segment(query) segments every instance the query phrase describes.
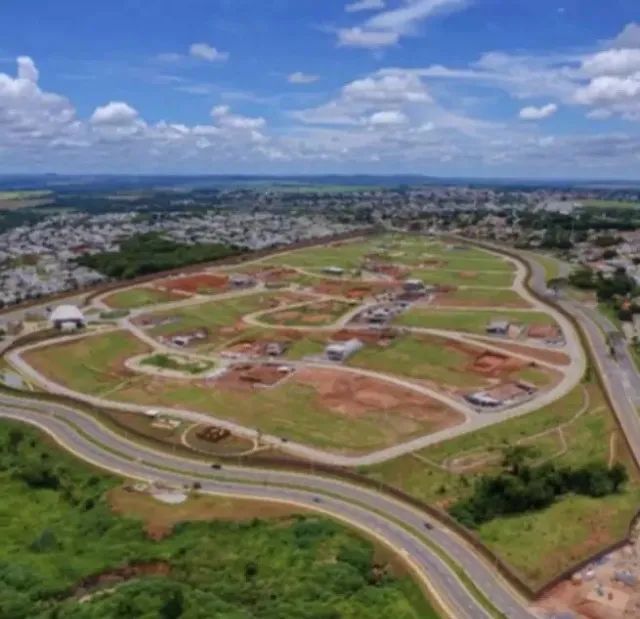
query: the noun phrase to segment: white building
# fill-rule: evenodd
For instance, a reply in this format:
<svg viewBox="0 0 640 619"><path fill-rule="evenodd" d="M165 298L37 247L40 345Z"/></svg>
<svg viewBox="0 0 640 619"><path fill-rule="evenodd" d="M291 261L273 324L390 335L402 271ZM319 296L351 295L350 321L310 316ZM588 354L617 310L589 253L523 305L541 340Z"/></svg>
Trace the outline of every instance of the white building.
<svg viewBox="0 0 640 619"><path fill-rule="evenodd" d="M50 321L54 328L61 330L73 330L83 328L86 324L86 319L78 307L71 305L60 305L53 310L49 318Z"/></svg>
<svg viewBox="0 0 640 619"><path fill-rule="evenodd" d="M363 343L355 337L353 339L343 342L329 344L325 350L325 355L329 360L337 362L342 362L344 361L357 352L363 347Z"/></svg>

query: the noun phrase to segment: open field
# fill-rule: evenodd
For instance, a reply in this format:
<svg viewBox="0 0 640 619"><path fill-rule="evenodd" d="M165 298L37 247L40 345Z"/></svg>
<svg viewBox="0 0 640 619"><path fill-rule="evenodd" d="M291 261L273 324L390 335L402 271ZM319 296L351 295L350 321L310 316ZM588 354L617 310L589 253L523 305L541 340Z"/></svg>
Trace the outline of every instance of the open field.
<svg viewBox="0 0 640 619"><path fill-rule="evenodd" d="M146 314L135 320L138 324L149 327L149 333L155 337L167 337L186 334L201 329L206 331L207 335L202 345L214 346L234 338L250 328L241 323L242 317L247 314L262 310L275 309L281 304L300 301L305 298L288 293L265 292L191 305L166 312L155 312Z"/></svg>
<svg viewBox="0 0 640 619"><path fill-rule="evenodd" d="M119 291L107 296L103 300L105 304L114 309L133 309L180 300L188 298L186 295L180 295L148 286L143 286Z"/></svg>
<svg viewBox="0 0 640 619"><path fill-rule="evenodd" d="M324 448L347 453L360 453L382 448L413 437L422 435L462 422L462 416L416 392L381 381L339 371L315 369L297 371L288 379L270 388L250 388L238 383L228 384L223 376L218 384L201 381L184 382L175 380L147 378L111 394L113 399L152 406L178 407L216 415L274 435Z"/></svg>
<svg viewBox="0 0 640 619"><path fill-rule="evenodd" d="M437 615L396 558L392 560L373 543L337 523L284 505L199 497L178 505L166 505L147 495L122 489L121 481L83 464L29 427L3 422L0 426L1 479L3 494L0 515L4 533L0 539L0 562L10 566L19 577L5 580L1 604L6 617L168 617L166 611L177 600L203 617L219 617L221 607L229 617L249 617L259 607L264 616L279 617L300 616L329 617L339 611L340 616L373 619L383 616L404 619L437 619ZM251 597L247 598L247 561L257 566L251 578ZM349 575L349 595L344 594L345 573ZM318 596L318 582L323 582L323 596Z"/></svg>
<svg viewBox="0 0 640 619"><path fill-rule="evenodd" d="M522 311L512 312L497 307L495 311L474 311L470 310L452 311L412 308L397 317L396 323L403 326L424 328L443 329L473 333L484 334L489 323L494 320L507 320L513 324L542 325L556 324L552 317L542 312L533 311L529 312Z"/></svg>
<svg viewBox="0 0 640 619"><path fill-rule="evenodd" d="M149 352L149 347L126 331L116 331L106 334L96 335L35 349L24 354L24 359L43 375L59 383L70 387L80 392L95 395L100 395L119 388L137 375L123 367L125 360L131 357Z"/></svg>
<svg viewBox="0 0 640 619"><path fill-rule="evenodd" d="M443 293L437 293L429 306L438 307L489 307L512 308L526 308L531 305L514 290L502 289L489 290L482 288L477 289L471 288L467 288Z"/></svg>
<svg viewBox="0 0 640 619"><path fill-rule="evenodd" d="M218 274L203 272L158 281L155 285L159 288L174 292L180 292L190 294L214 294L223 292L228 288L229 278L227 274Z"/></svg>
<svg viewBox="0 0 640 619"><path fill-rule="evenodd" d="M320 327L330 325L336 322L338 319L356 306L352 304L336 300L328 301L315 301L305 305L275 311L262 314L257 317L259 321L270 325L285 326L295 326Z"/></svg>
<svg viewBox="0 0 640 619"><path fill-rule="evenodd" d="M289 252L269 258L264 264L272 265L293 266L307 268L324 268L333 266L348 269L359 269L365 256L375 248L376 242L372 240L359 240L324 246L307 248Z"/></svg>
<svg viewBox="0 0 640 619"><path fill-rule="evenodd" d="M358 453L388 446L408 438L425 434L462 422L462 416L414 391L388 382L330 369L299 370L270 388L252 386L250 382L228 380L225 375L216 380L185 380L137 374L124 367L125 358L142 353L146 347L133 337L120 332L115 332L33 350L25 355L28 362L50 379L69 388L119 401L154 406L174 407L212 414L279 436L328 448ZM61 354L65 355L66 364L53 362Z"/></svg>
<svg viewBox="0 0 640 619"><path fill-rule="evenodd" d="M568 566L625 536L640 500L640 485L637 472L628 454L623 447L623 439L597 385L589 384L586 389L581 386L557 402L534 413L450 440L370 469L369 476L397 486L421 499L444 508L456 500L469 495L476 480L483 474L494 474L499 468L504 447L518 443L534 446L538 462L549 461L559 465L577 466L594 461L610 461L610 436L617 435L615 460L628 465L632 480L622 493L597 500L584 497L567 497L547 509L509 518L498 518L481 526L478 531L479 537L514 567L535 587L542 585ZM559 439L560 427L565 447Z"/></svg>
<svg viewBox="0 0 640 619"><path fill-rule="evenodd" d="M367 346L355 354L349 361L350 366L363 368L411 378L427 380L437 386L460 389L469 389L486 387L497 378L519 377L525 364L513 359L506 361L502 370L496 373L484 374L473 367L474 361L483 354L483 349L451 340L427 335L401 336L386 347Z"/></svg>
<svg viewBox="0 0 640 619"><path fill-rule="evenodd" d="M28 208L34 208L50 204L54 199L52 191L42 190L34 190L32 191L0 191L0 211L5 210L12 210Z"/></svg>
<svg viewBox="0 0 640 619"><path fill-rule="evenodd" d="M509 288L513 283L515 275L508 271L502 272L484 271L475 266L468 270L464 270L456 271L443 268L427 269L412 269L409 277L420 279L426 284L432 285L462 287L460 286L473 287L502 288Z"/></svg>

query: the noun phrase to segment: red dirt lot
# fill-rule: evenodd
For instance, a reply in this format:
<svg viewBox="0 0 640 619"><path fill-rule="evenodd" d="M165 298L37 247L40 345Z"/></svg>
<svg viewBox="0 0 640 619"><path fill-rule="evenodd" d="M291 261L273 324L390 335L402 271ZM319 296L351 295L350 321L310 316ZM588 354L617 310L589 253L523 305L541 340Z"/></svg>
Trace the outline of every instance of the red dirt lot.
<svg viewBox="0 0 640 619"><path fill-rule="evenodd" d="M229 280L228 276L220 274L202 273L164 280L159 281L155 286L159 288L164 288L171 291L177 291L191 293L222 292L227 288Z"/></svg>
<svg viewBox="0 0 640 619"><path fill-rule="evenodd" d="M432 424L432 432L464 422L464 416L448 408L439 402L412 390L389 382L340 370L313 368L305 368L297 371L293 378L297 382L315 389L320 405L348 417L356 418L371 412L385 412L399 415Z"/></svg>
<svg viewBox="0 0 640 619"><path fill-rule="evenodd" d="M473 372L492 377L500 377L520 370L531 364L515 358L488 351L485 351L475 359L468 369Z"/></svg>
<svg viewBox="0 0 640 619"><path fill-rule="evenodd" d="M410 273L410 269L396 264L374 260L366 263L366 270L388 276L397 280L403 279Z"/></svg>
<svg viewBox="0 0 640 619"><path fill-rule="evenodd" d="M331 340L338 342L348 341L354 339L358 339L366 344L385 346L389 345L397 336L397 331L393 329L372 329L368 330L352 329L343 329L335 333L331 336Z"/></svg>
<svg viewBox="0 0 640 619"><path fill-rule="evenodd" d="M491 345L499 348L516 353L524 354L532 358L537 360L555 364L561 366L567 366L571 363L569 356L562 352L554 350L548 350L531 347L525 345L512 343L507 343L500 341L494 341ZM481 339L476 341L482 342Z"/></svg>
<svg viewBox="0 0 640 619"><path fill-rule="evenodd" d="M360 300L390 291L399 289L399 286L392 283L376 282L348 281L323 280L313 287L313 290L318 293L336 296L342 296L351 299Z"/></svg>
<svg viewBox="0 0 640 619"><path fill-rule="evenodd" d="M237 391L250 391L262 387L271 387L292 375L294 371L293 367L282 364L265 364L243 363L231 367L221 376L215 382L217 387Z"/></svg>

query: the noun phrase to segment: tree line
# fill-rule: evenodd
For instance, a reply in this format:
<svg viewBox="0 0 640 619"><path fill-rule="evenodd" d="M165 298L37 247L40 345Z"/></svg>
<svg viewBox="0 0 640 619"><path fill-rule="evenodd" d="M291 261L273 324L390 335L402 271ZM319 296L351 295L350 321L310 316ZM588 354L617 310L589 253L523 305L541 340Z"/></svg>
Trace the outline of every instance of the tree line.
<svg viewBox="0 0 640 619"><path fill-rule="evenodd" d="M222 244L183 244L167 239L156 233L148 233L132 237L122 242L119 251L88 254L78 258L78 264L91 268L111 278L118 279L129 279L140 276L178 268L194 264L213 261L240 253L238 249Z"/></svg>
<svg viewBox="0 0 640 619"><path fill-rule="evenodd" d="M526 460L536 453L531 448L520 446L505 449L502 472L497 475L484 475L475 484L471 495L456 502L449 510L452 516L468 528L475 528L498 517L525 513L543 509L550 506L564 496L571 493L593 497L602 497L619 492L624 483L628 480L628 474L624 465L618 463L609 468L605 463L594 462L578 467L557 467L553 464L529 465Z"/></svg>

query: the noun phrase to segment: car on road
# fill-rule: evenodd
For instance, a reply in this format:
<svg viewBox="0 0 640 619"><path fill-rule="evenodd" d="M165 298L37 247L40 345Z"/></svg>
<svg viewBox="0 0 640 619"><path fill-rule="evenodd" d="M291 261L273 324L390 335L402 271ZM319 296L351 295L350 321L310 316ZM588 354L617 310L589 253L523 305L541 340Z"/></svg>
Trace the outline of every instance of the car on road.
<svg viewBox="0 0 640 619"><path fill-rule="evenodd" d="M434 529L434 525L430 522L428 521L424 521L424 525L425 529L429 530L433 530Z"/></svg>
<svg viewBox="0 0 640 619"><path fill-rule="evenodd" d="M212 465L211 463L211 468L215 470L219 470L222 469L222 465L218 463L213 463Z"/></svg>

